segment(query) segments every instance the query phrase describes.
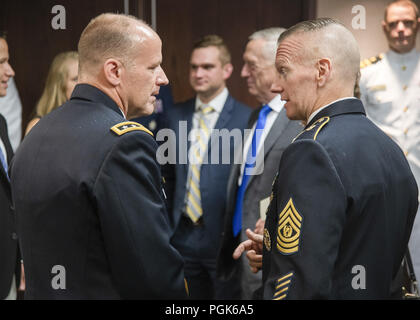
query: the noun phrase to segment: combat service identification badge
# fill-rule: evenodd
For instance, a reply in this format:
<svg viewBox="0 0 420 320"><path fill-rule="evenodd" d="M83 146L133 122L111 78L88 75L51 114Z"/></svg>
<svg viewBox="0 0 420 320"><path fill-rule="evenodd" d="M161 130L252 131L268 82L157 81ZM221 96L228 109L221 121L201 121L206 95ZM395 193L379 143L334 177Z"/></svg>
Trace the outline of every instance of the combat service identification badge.
<svg viewBox="0 0 420 320"><path fill-rule="evenodd" d="M299 248L299 242L301 230L302 222L303 219L297 211L293 203L292 197L290 199L283 210L279 215L279 219L277 237L277 248L282 254L289 255L298 252Z"/></svg>
<svg viewBox="0 0 420 320"><path fill-rule="evenodd" d="M265 227L264 230L264 236L263 234L264 244L265 246L267 251L270 251L271 249L271 241L269 232Z"/></svg>

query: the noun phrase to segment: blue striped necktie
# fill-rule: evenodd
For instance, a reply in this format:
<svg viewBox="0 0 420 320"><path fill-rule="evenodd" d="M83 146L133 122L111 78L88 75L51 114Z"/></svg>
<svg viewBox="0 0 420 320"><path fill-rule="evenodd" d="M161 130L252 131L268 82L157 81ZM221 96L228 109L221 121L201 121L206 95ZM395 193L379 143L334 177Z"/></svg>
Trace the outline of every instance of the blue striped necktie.
<svg viewBox="0 0 420 320"><path fill-rule="evenodd" d="M8 168L7 163L5 159L2 151L0 147L0 160L5 172L8 179L9 179L8 174Z"/></svg>
<svg viewBox="0 0 420 320"><path fill-rule="evenodd" d="M267 116L272 109L267 104L262 107L259 113L257 123L253 135L251 144L248 150L247 157L242 178L242 181L237 193L235 210L232 223L233 227L233 234L235 238L240 232L242 228L242 211L244 196L249 177L252 169L256 166L256 162L257 152L263 129L264 129L267 117Z"/></svg>

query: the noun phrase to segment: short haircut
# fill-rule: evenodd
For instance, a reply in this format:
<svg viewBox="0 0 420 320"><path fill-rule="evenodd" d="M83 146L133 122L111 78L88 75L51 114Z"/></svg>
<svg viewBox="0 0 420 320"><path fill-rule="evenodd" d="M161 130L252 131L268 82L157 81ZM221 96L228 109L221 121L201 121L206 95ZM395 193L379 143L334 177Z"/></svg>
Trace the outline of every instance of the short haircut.
<svg viewBox="0 0 420 320"><path fill-rule="evenodd" d="M0 38L4 39L5 41L7 38L7 32L3 30L0 30Z"/></svg>
<svg viewBox="0 0 420 320"><path fill-rule="evenodd" d="M384 21L387 22L387 16L389 7L396 5L402 6L409 7L413 8L415 15L416 21L419 17L419 10L417 4L410 0L395 0L387 4L384 13Z"/></svg>
<svg viewBox="0 0 420 320"><path fill-rule="evenodd" d="M345 29L345 27L342 23L337 20L330 18L319 18L317 19L304 21L296 24L288 29L286 31L282 33L278 39L278 44L291 35L300 32L305 33L313 31L317 31L325 28L331 25L336 24L343 26Z"/></svg>
<svg viewBox="0 0 420 320"><path fill-rule="evenodd" d="M213 46L219 49L219 58L222 64L223 65L227 65L225 64L231 63L231 55L229 50L223 39L220 36L212 34L213 35L208 35L204 36L195 42L193 46L193 50L200 48L205 48Z"/></svg>
<svg viewBox="0 0 420 320"><path fill-rule="evenodd" d="M110 58L115 58L120 60L125 65L130 65L131 61L130 57L134 56L137 48L138 36L133 31L133 26L139 23L143 25L148 26L145 22L133 16L118 14L105 13L91 20L82 33L78 44L79 60L79 71L81 72L88 65L98 65Z"/></svg>
<svg viewBox="0 0 420 320"><path fill-rule="evenodd" d="M249 40L252 40L263 39L267 41L277 41L281 33L282 33L287 30L284 28L277 27L273 27L271 28L263 29L255 32L249 36Z"/></svg>
<svg viewBox="0 0 420 320"><path fill-rule="evenodd" d="M277 27L270 27L272 28L268 28L260 30L255 32L248 37L249 41L262 39L266 41L267 43L262 49L264 52L267 59L274 61L277 49L277 41L280 35L286 30L285 28Z"/></svg>
<svg viewBox="0 0 420 320"><path fill-rule="evenodd" d="M288 37L295 34L317 33L323 31L318 39L316 34L305 40L306 44L303 49L311 56L320 55L330 58L335 65L335 69L339 74L339 78L343 81L353 81L353 86L359 77L360 65L360 56L359 47L356 40L351 32L339 21L331 18L319 18L313 20L303 21L293 26L281 34L278 40L278 45ZM310 44L318 48L314 51ZM308 60L308 56L304 59Z"/></svg>

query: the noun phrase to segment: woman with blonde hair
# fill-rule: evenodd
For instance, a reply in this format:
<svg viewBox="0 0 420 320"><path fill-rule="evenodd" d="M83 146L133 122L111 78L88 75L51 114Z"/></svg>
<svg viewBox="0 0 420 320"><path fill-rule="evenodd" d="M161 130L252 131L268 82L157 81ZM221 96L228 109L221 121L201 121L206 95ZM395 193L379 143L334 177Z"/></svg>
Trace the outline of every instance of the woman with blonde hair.
<svg viewBox="0 0 420 320"><path fill-rule="evenodd" d="M75 51L69 51L58 54L54 59L49 70L44 90L36 106L36 115L29 123L26 130L26 134L30 131L35 124L44 116L61 105L65 102L70 99L71 94L77 82L78 72L78 53Z"/></svg>

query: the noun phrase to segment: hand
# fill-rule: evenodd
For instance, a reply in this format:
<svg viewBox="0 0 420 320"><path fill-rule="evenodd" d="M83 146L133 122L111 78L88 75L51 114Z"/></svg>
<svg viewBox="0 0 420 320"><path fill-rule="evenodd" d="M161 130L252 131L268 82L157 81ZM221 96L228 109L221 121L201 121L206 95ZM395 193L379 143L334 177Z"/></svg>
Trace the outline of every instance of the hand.
<svg viewBox="0 0 420 320"><path fill-rule="evenodd" d="M248 229L247 228L246 233L249 240L247 240L238 245L233 254L233 259L239 259L243 252L247 251L247 256L252 272L257 273L262 267L262 256L263 248L262 250L263 236L255 233Z"/></svg>
<svg viewBox="0 0 420 320"><path fill-rule="evenodd" d="M26 287L24 271L24 265L22 261L21 266L21 275L20 284L18 290L21 291L25 291Z"/></svg>
<svg viewBox="0 0 420 320"><path fill-rule="evenodd" d="M265 224L265 220L259 219L258 220L256 223L256 224L255 228L254 233L258 234L263 235L264 228Z"/></svg>

